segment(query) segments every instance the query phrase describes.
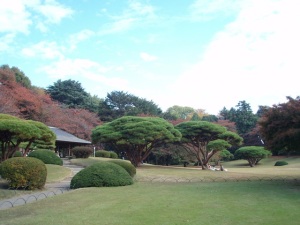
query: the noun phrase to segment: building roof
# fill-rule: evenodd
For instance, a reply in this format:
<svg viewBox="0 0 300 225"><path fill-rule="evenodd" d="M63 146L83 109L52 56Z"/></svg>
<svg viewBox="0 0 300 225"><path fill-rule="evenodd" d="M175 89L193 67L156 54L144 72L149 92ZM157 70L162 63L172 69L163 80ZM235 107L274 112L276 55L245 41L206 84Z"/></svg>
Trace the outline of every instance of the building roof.
<svg viewBox="0 0 300 225"><path fill-rule="evenodd" d="M49 127L56 135L56 141L68 142L77 143L91 144L91 142L86 140L81 139L67 132L55 127Z"/></svg>

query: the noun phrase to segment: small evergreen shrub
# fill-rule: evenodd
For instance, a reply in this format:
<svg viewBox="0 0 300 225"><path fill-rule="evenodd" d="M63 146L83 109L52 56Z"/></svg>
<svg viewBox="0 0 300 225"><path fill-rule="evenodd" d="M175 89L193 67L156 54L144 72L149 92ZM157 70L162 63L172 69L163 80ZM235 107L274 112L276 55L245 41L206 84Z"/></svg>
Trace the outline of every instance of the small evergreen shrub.
<svg viewBox="0 0 300 225"><path fill-rule="evenodd" d="M118 158L118 154L116 153L111 151L110 154L110 158L117 159Z"/></svg>
<svg viewBox="0 0 300 225"><path fill-rule="evenodd" d="M72 150L72 154L77 158L88 158L93 152L93 151L90 147L82 146L76 146L78 147L74 147Z"/></svg>
<svg viewBox="0 0 300 225"><path fill-rule="evenodd" d="M47 173L47 169L45 165L41 160L31 157L16 157L8 159L0 164L0 174L2 178L8 180L10 188L25 188L31 190L37 189L42 189L46 183Z"/></svg>
<svg viewBox="0 0 300 225"><path fill-rule="evenodd" d="M125 169L120 166L113 163L109 162L102 161L91 165L78 172L72 179L70 184L70 188L73 189L88 187L103 187L124 186L133 184L133 180L131 176L127 172Z"/></svg>
<svg viewBox="0 0 300 225"><path fill-rule="evenodd" d="M132 178L133 177L136 175L136 168L129 162L121 160L110 160L109 162L115 163L116 164L124 168Z"/></svg>
<svg viewBox="0 0 300 225"><path fill-rule="evenodd" d="M22 153L20 151L16 151L14 155L12 156L15 157L23 157Z"/></svg>
<svg viewBox="0 0 300 225"><path fill-rule="evenodd" d="M289 164L285 161L277 161L274 166L282 166L287 165Z"/></svg>
<svg viewBox="0 0 300 225"><path fill-rule="evenodd" d="M28 157L33 157L39 159L45 163L46 164L63 165L63 163L62 159L57 156L54 151L48 150L37 150L30 152L28 155Z"/></svg>
<svg viewBox="0 0 300 225"><path fill-rule="evenodd" d="M112 158L109 156L111 156L110 152L105 150L97 150L95 153L95 157Z"/></svg>

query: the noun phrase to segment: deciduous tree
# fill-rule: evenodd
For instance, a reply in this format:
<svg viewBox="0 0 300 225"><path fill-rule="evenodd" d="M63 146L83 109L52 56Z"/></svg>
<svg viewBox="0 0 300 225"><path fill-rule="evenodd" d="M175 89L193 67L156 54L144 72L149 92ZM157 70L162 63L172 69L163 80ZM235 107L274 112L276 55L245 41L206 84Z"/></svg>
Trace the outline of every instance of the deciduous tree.
<svg viewBox="0 0 300 225"><path fill-rule="evenodd" d="M295 98L287 97L288 101L285 103L275 105L267 110L263 115L259 122L260 128L260 132L267 146L273 153L277 154L281 152L285 152L288 153L293 151L300 152L300 97Z"/></svg>

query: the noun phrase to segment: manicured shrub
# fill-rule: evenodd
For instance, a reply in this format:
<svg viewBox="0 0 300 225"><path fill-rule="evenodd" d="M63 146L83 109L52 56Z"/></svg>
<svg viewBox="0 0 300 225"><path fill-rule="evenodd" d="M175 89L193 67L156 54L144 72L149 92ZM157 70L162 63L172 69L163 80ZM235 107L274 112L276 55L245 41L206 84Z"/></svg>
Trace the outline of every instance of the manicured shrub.
<svg viewBox="0 0 300 225"><path fill-rule="evenodd" d="M110 152L105 150L97 150L95 153L95 157L112 158L109 156L111 156Z"/></svg>
<svg viewBox="0 0 300 225"><path fill-rule="evenodd" d="M122 160L111 160L108 162L111 162L116 164L124 168L132 178L133 177L136 175L136 169L130 162Z"/></svg>
<svg viewBox="0 0 300 225"><path fill-rule="evenodd" d="M57 156L54 151L48 150L37 150L30 152L28 155L28 157L33 157L39 159L45 163L46 164L63 165L63 163L62 159Z"/></svg>
<svg viewBox="0 0 300 225"><path fill-rule="evenodd" d="M282 166L287 165L289 164L285 161L277 161L274 166Z"/></svg>
<svg viewBox="0 0 300 225"><path fill-rule="evenodd" d="M120 166L110 162L101 161L85 168L77 173L72 179L70 184L70 188L73 189L88 187L103 187L122 186L129 185L133 184L133 180L131 176L127 173L125 169Z"/></svg>
<svg viewBox="0 0 300 225"><path fill-rule="evenodd" d="M30 190L43 188L45 184L47 175L47 169L45 165L41 160L31 157L15 157L6 160L0 164L0 173L1 177L9 181L9 186L12 188L25 188Z"/></svg>
<svg viewBox="0 0 300 225"><path fill-rule="evenodd" d="M118 154L112 151L110 153L110 158L118 159L116 158L118 158Z"/></svg>
<svg viewBox="0 0 300 225"><path fill-rule="evenodd" d="M88 158L93 152L92 148L84 146L76 146L78 147L74 147L72 150L72 154L77 158Z"/></svg>
<svg viewBox="0 0 300 225"><path fill-rule="evenodd" d="M14 155L12 156L15 157L22 157L23 156L21 152L20 151L16 151Z"/></svg>

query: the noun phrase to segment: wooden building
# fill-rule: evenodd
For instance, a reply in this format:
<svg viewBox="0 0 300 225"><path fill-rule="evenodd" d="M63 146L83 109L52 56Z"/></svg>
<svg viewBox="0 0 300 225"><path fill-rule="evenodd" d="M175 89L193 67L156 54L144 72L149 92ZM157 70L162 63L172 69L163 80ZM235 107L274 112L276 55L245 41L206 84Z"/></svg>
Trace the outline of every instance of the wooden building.
<svg viewBox="0 0 300 225"><path fill-rule="evenodd" d="M56 147L55 152L59 154L60 157L64 157L72 155L71 154L71 149L76 146L89 145L91 145L91 142L86 140L81 139L67 132L55 127L49 127L56 135Z"/></svg>

